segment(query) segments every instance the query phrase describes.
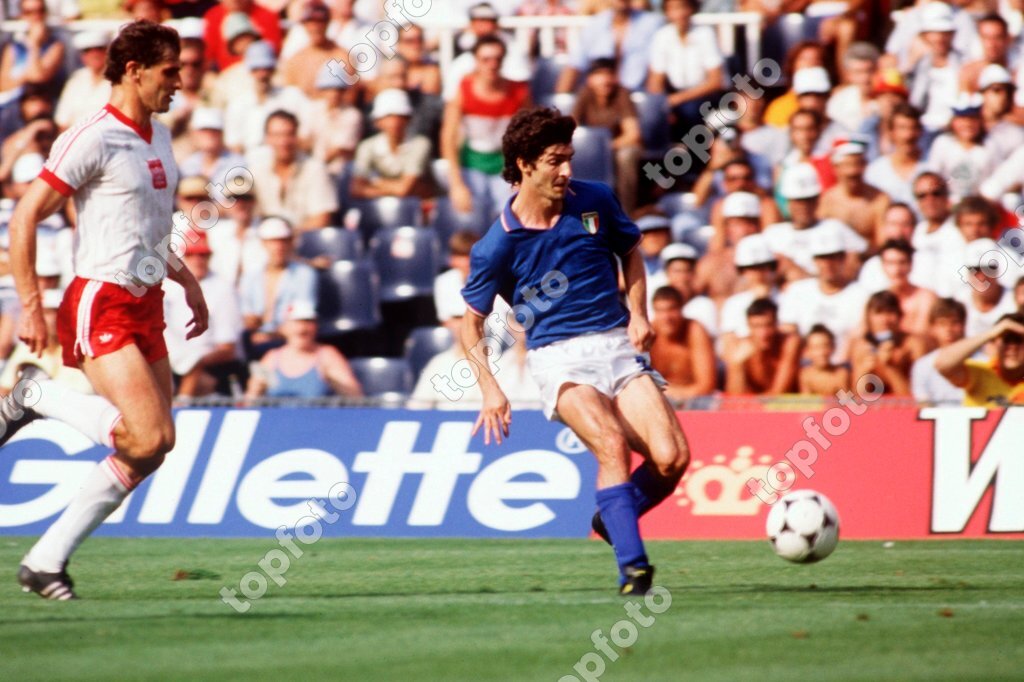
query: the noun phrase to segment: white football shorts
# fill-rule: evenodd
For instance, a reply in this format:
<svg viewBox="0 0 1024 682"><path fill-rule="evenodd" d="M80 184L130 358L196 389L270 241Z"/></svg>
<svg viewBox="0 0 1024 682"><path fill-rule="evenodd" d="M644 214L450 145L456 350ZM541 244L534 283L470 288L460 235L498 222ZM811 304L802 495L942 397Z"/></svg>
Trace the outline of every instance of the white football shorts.
<svg viewBox="0 0 1024 682"><path fill-rule="evenodd" d="M660 388L668 384L661 375L650 366L649 354L639 353L629 340L626 329L621 327L606 331L586 334L554 343L527 352L527 364L536 384L540 389L544 413L549 420L559 420L556 409L560 388L567 383L589 385L610 398L617 396L633 378L644 375L650 375Z"/></svg>

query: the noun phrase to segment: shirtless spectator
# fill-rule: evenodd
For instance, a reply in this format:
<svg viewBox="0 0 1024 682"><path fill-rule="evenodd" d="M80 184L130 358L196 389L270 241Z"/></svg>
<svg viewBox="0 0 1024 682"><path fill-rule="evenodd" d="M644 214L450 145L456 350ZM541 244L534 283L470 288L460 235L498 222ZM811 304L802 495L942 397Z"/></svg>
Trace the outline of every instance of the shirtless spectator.
<svg viewBox="0 0 1024 682"><path fill-rule="evenodd" d="M913 268L914 248L905 240L891 240L882 245L880 256L883 271L889 282L887 290L897 296L902 312L901 331L909 334L922 335L927 331L930 310L937 298L936 294L929 289L914 285L909 278Z"/></svg>
<svg viewBox="0 0 1024 682"><path fill-rule="evenodd" d="M652 311L652 328L656 336L650 351L652 365L668 382L666 393L671 399L682 400L709 394L714 390L715 378L715 361L711 339L701 325L685 318L682 313L683 296L672 287L661 287L654 292Z"/></svg>
<svg viewBox="0 0 1024 682"><path fill-rule="evenodd" d="M872 295L867 302L865 314L865 334L852 342L851 352L853 375L858 378L872 373L882 380L884 393L889 395L906 396L911 395L910 370L913 363L924 354L924 344L921 338L901 331L900 327L903 314L897 296L891 292L883 291Z"/></svg>
<svg viewBox="0 0 1024 682"><path fill-rule="evenodd" d="M800 342L799 337L794 334L786 334L779 330L777 315L777 306L771 299L763 298L754 301L745 312L750 333L748 338L740 340L726 358L726 393L737 394L779 395L792 392L795 386Z"/></svg>
<svg viewBox="0 0 1024 682"><path fill-rule="evenodd" d="M682 312L684 317L698 321L713 339L718 335L718 320L717 309L713 301L708 297L697 293L696 282L696 266L699 255L691 245L683 243L675 243L665 246L660 252L661 270L648 278L649 297L660 287L666 285L673 288L682 296L683 304Z"/></svg>
<svg viewBox="0 0 1024 682"><path fill-rule="evenodd" d="M832 359L836 349L835 337L829 328L822 324L815 324L806 336L804 356L808 364L801 369L799 375L799 390L801 394L814 395L833 399L841 391L850 390L850 371L848 367L835 364Z"/></svg>
<svg viewBox="0 0 1024 682"><path fill-rule="evenodd" d="M309 98L316 95L316 80L320 69L334 58L344 64L349 58L348 53L329 36L327 30L330 19L330 12L326 4L315 0L304 6L300 19L302 25L310 39L310 43L282 62L279 75L283 85L299 87Z"/></svg>
<svg viewBox="0 0 1024 682"><path fill-rule="evenodd" d="M867 184L864 180L864 175L867 165L865 157L866 147L862 142L848 139L838 139L832 150L830 159L837 183L823 192L818 213L819 218L835 218L850 226L867 241L872 241L889 200L885 193Z"/></svg>
<svg viewBox="0 0 1024 682"><path fill-rule="evenodd" d="M1005 68L1009 67L1009 51L1014 39L1010 34L1006 20L998 14L992 13L977 19L976 24L981 50L980 58L966 63L959 70L959 91L964 92L976 92L980 91L979 80L982 72L989 65L995 64Z"/></svg>

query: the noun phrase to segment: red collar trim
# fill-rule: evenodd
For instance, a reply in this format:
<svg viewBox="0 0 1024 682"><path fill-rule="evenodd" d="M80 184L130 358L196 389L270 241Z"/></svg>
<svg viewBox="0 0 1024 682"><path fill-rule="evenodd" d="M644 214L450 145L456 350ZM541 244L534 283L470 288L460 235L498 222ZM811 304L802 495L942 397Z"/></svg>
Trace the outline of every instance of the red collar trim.
<svg viewBox="0 0 1024 682"><path fill-rule="evenodd" d="M110 103L105 105L104 109L113 115L119 121L137 133L147 144L151 144L152 140L152 126L150 125L143 128Z"/></svg>

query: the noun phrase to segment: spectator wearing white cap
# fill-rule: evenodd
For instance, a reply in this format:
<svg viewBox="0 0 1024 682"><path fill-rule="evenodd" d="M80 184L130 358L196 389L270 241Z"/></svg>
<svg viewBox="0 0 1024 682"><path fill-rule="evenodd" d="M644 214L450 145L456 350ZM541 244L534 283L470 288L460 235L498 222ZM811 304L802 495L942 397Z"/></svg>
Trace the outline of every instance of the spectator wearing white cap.
<svg viewBox="0 0 1024 682"><path fill-rule="evenodd" d="M62 350L56 331L57 312L62 301L63 291L55 288L42 289L42 299L43 315L47 330L47 344L41 355L37 355L25 344L19 341L10 354L0 376L0 391L5 396L9 395L19 380L20 372L26 366L37 367L54 380L62 383L74 390L86 394L93 394L94 390L83 372L79 368L65 366L62 359Z"/></svg>
<svg viewBox="0 0 1024 682"><path fill-rule="evenodd" d="M985 133L981 117L982 95L961 93L952 108L953 115L949 125L949 131L938 136L932 143L927 164L930 169L947 178L952 201L956 202L966 196L977 194L981 184L996 168L998 161L984 144Z"/></svg>
<svg viewBox="0 0 1024 682"><path fill-rule="evenodd" d="M874 187L886 193L892 201L915 205L912 189L912 184L915 178L926 169L919 146L923 132L920 112L908 104L896 104L887 123L889 139L893 149L890 153L881 155L870 162L865 172L865 180Z"/></svg>
<svg viewBox="0 0 1024 682"><path fill-rule="evenodd" d="M707 251L715 252L725 248L725 223L722 213L724 197L737 192L751 193L759 197L760 205L760 228L781 221L781 214L774 198L759 185L759 172L748 156L743 155L742 139L727 139L728 135L721 135L713 144L709 162L694 184L693 189L696 205L701 206L710 202L710 224L714 227ZM767 185L771 184L772 171L765 172ZM778 130L771 126L767 126L773 130Z"/></svg>
<svg viewBox="0 0 1024 682"><path fill-rule="evenodd" d="M297 304L315 306L317 299L317 277L314 269L294 257L294 230L287 220L273 216L262 220L257 231L267 255L266 265L260 269L247 270L243 275L240 283L241 307L245 328L250 334L250 343L254 351L253 355L259 356L275 342L280 342L279 329L290 307Z"/></svg>
<svg viewBox="0 0 1024 682"><path fill-rule="evenodd" d="M942 19L941 25L946 27L951 21L953 34L953 46L959 54L973 56L980 53L979 39L974 17L971 13L961 8L941 2L929 1L905 8L886 40L882 66L896 68L903 73L911 73L917 63L927 52L928 48L921 34L925 25L934 27L941 24L935 19ZM931 7L934 5L945 5L945 7ZM952 17L947 21L946 16Z"/></svg>
<svg viewBox="0 0 1024 682"><path fill-rule="evenodd" d="M820 218L834 218L848 225L869 243L873 241L889 199L883 192L865 182L864 177L867 166L866 156L867 146L864 141L856 138L837 138L833 143L829 158L837 183L825 190L821 196L818 214Z"/></svg>
<svg viewBox="0 0 1024 682"><path fill-rule="evenodd" d="M356 93L344 80L333 73L329 65L325 64L320 67L315 84L317 94L311 105L311 120L318 122L309 130L313 156L323 162L332 176L337 177L342 174L346 165L352 160L363 133L363 114L354 104Z"/></svg>
<svg viewBox="0 0 1024 682"><path fill-rule="evenodd" d="M722 247L705 253L698 263L696 273L696 286L698 290L706 293L713 301L720 302L735 292L739 277L734 261L734 248L744 237L760 232L761 224L761 197L751 192L734 192L725 196L721 203L721 212L723 224Z"/></svg>
<svg viewBox="0 0 1024 682"><path fill-rule="evenodd" d="M430 186L426 176L430 161L431 143L424 135L408 135L409 121L414 113L407 93L403 90L389 89L381 92L375 97L371 116L376 126L381 132L361 142L357 148L353 168L351 194L354 198L375 198L383 196L407 197L429 195Z"/></svg>
<svg viewBox="0 0 1024 682"><path fill-rule="evenodd" d="M792 90L796 97L797 112L811 112L818 116L818 135L813 146L813 151L809 153L801 150L802 154L809 156L812 152L815 157L824 157L837 137L848 135L850 131L840 124L830 119L827 108L832 89L831 79L823 66L813 66L796 70L793 77ZM793 163L793 159L784 159L783 164ZM829 185L827 172L823 177ZM792 115L789 123L792 127ZM823 164L827 170L827 163Z"/></svg>
<svg viewBox="0 0 1024 682"><path fill-rule="evenodd" d="M309 39L308 44L282 61L280 72L281 84L297 87L312 99L317 93L316 83L321 67L333 60L337 60L339 64L348 61L348 51L339 46L328 34L327 30L330 18L330 12L327 5L317 0L304 4L300 17L300 21Z"/></svg>
<svg viewBox="0 0 1024 682"><path fill-rule="evenodd" d="M247 167L244 157L229 150L224 143L224 116L222 111L212 108L203 107L194 110L190 118L191 145L197 150L181 161L179 167L180 177L203 176L216 185L227 187L231 185L233 178L241 177L239 173Z"/></svg>
<svg viewBox="0 0 1024 682"><path fill-rule="evenodd" d="M731 353L737 340L747 338L749 334L747 310L755 300L766 298L778 303L780 294L777 284L777 259L770 249L763 235L756 234L745 237L739 241L734 252L734 264L740 276L742 290L726 299L722 305L720 317L720 345L723 355Z"/></svg>
<svg viewBox="0 0 1024 682"><path fill-rule="evenodd" d="M964 247L962 264L963 276L968 286L961 287L953 296L965 305L967 313L965 329L965 335L969 337L983 333L992 328L1003 314L1014 313L1018 310L1013 291L1015 280L1011 281L1011 277L1006 277L1001 264L1006 262L1007 257L996 242L984 236L970 242ZM1016 273L1020 273L1020 268L1014 268Z"/></svg>
<svg viewBox="0 0 1024 682"><path fill-rule="evenodd" d="M829 187L836 182L828 158L818 152L825 123L823 115L817 111L806 109L797 109L790 118L788 130L790 146L789 150L775 170L774 180L777 184L782 176L788 169L798 165L808 164L815 169L822 189ZM789 212L784 197L779 196L780 202L784 212Z"/></svg>
<svg viewBox="0 0 1024 682"><path fill-rule="evenodd" d="M246 398L253 399L261 397L316 399L334 394L350 397L359 397L363 394L361 386L345 357L334 347L316 342L317 320L315 307L307 302L297 302L290 305L280 326L280 333L285 342L280 347L269 351L255 367L246 392Z"/></svg>
<svg viewBox="0 0 1024 682"><path fill-rule="evenodd" d="M262 40L270 44L275 53L279 51L282 45L281 21L278 13L260 5L253 0L226 0L215 5L204 14L205 30L204 41L207 52L207 61L213 63L220 72L240 60L241 55L230 51L223 33L224 24L228 15L237 12L246 14L259 33Z"/></svg>
<svg viewBox="0 0 1024 682"><path fill-rule="evenodd" d="M328 226L339 207L337 188L322 162L299 149L299 119L288 111L276 110L267 117L265 127L265 140L272 154L258 156L250 162L250 170L257 180L254 185L258 212L263 216L275 215L285 217L297 230L304 231Z"/></svg>
<svg viewBox="0 0 1024 682"><path fill-rule="evenodd" d="M850 284L845 272L846 253L842 232L833 225L825 225L814 231L808 246L809 255L813 258L817 277L792 282L782 295L779 306L779 319L784 331L794 331L805 337L815 324L822 324L830 330L837 340L833 360L837 363L845 362L849 357L849 346L852 334L859 329L862 323L866 293L856 284Z"/></svg>
<svg viewBox="0 0 1024 682"><path fill-rule="evenodd" d="M248 91L241 93L228 104L225 113L225 144L233 150L248 156L257 151L264 141L266 122L271 113L281 110L291 113L300 123L299 135L305 139L312 124L310 120L310 102L299 88L273 85L272 81L277 65L277 59L270 44L262 41L251 44L246 51L244 62L253 80L253 87Z"/></svg>
<svg viewBox="0 0 1024 682"><path fill-rule="evenodd" d="M847 276L852 275L860 266L859 255L867 250L868 242L847 224L833 218L818 220L819 201L822 190L816 169L808 164L799 164L786 169L781 176L778 192L787 201L790 212L790 221L769 226L764 233L769 247L779 260L781 275L786 283L812 276L816 273L816 261L811 250L811 245L818 231L827 231L840 240Z"/></svg>
<svg viewBox="0 0 1024 682"><path fill-rule="evenodd" d="M1013 114L1014 87L1010 71L998 64L989 64L982 71L978 79L978 88L982 97L981 119L986 132L985 145L996 159L1005 159L1024 146L1024 128Z"/></svg>
<svg viewBox="0 0 1024 682"><path fill-rule="evenodd" d="M109 35L103 31L88 30L76 34L71 41L78 53L83 66L74 71L65 83L55 109L54 119L62 131L82 121L103 107L109 99L112 85L103 76L106 54L106 48L109 42Z"/></svg>
<svg viewBox="0 0 1024 682"><path fill-rule="evenodd" d="M644 261L648 278L660 272L663 264L659 257L661 251L672 243L671 222L666 216L659 214L650 214L637 219L636 224L641 234L641 239L639 247ZM648 292L653 291L649 286Z"/></svg>
<svg viewBox="0 0 1024 682"><path fill-rule="evenodd" d="M229 376L234 373L237 382L242 375L241 346L243 327L238 294L233 284L211 272L210 265L212 252L206 232L200 231L186 238L184 262L199 282L206 300L216 314L211 316L209 329L203 335L186 340L186 332L192 313L185 300L183 288L176 286L165 287L164 312L168 324L164 331L169 360L175 380L177 396L204 396L215 392L225 395L231 395Z"/></svg>
<svg viewBox="0 0 1024 682"><path fill-rule="evenodd" d="M0 182L5 183L4 195L10 198L19 199L27 188L20 185L35 179L39 172L38 161L47 157L58 132L55 122L47 115L40 115L9 136L0 147Z"/></svg>
<svg viewBox="0 0 1024 682"><path fill-rule="evenodd" d="M668 286L676 290L682 297L682 314L687 319L697 321L710 338L714 339L718 334L718 311L714 303L709 297L699 294L696 285L696 268L699 255L692 245L682 243L675 243L664 247L660 253L661 271L648 277L648 304L653 306L653 293L662 286Z"/></svg>
<svg viewBox="0 0 1024 682"><path fill-rule="evenodd" d="M965 56L953 48L953 40L955 28L952 7L942 2L929 2L923 7L921 37L926 46L926 53L916 64L911 74L912 87L909 102L923 112L921 121L925 129L931 133L944 129L949 122L959 88L959 72L965 61Z"/></svg>
<svg viewBox="0 0 1024 682"><path fill-rule="evenodd" d="M983 71L990 65L996 65L1008 69L1017 67L1017 58L1011 66L1011 47L1014 43L1006 19L996 13L988 13L975 20L980 48L979 58L966 62L961 69L959 74L960 92L974 93L980 91L980 78Z"/></svg>

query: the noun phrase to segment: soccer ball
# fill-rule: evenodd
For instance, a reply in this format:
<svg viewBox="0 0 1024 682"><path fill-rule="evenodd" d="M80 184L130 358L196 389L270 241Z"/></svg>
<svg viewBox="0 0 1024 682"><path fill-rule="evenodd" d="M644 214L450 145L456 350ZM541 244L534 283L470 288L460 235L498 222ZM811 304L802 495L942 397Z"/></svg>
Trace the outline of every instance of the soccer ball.
<svg viewBox="0 0 1024 682"><path fill-rule="evenodd" d="M766 531L774 552L782 558L796 563L809 563L819 561L830 555L837 546L839 535L839 518L835 507L830 500L821 493L811 490L799 490L785 495L772 506L767 517Z"/></svg>

